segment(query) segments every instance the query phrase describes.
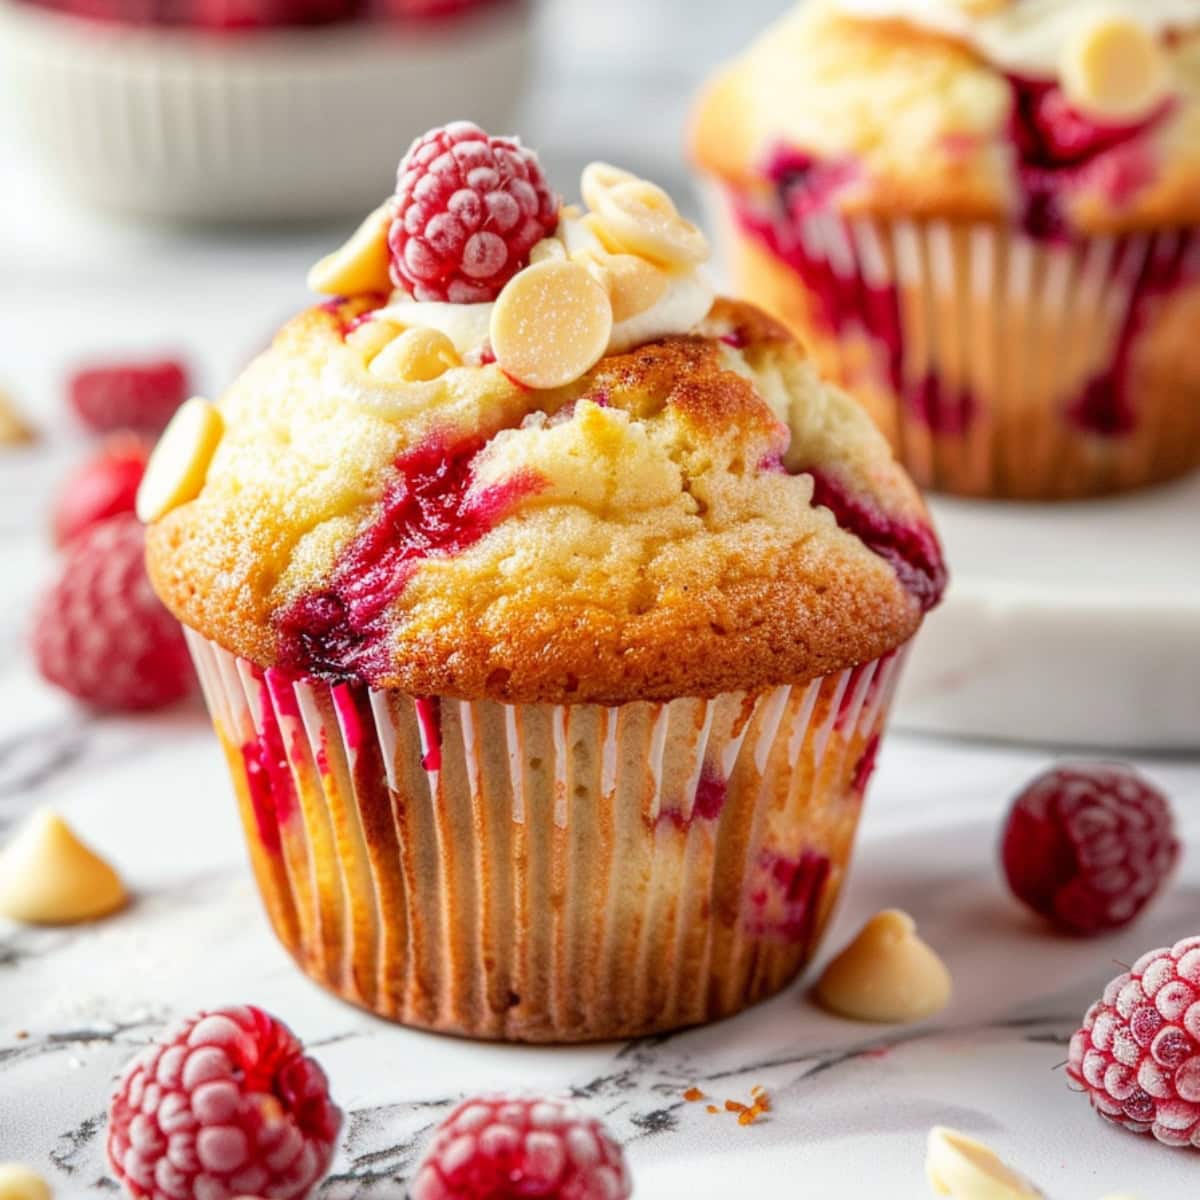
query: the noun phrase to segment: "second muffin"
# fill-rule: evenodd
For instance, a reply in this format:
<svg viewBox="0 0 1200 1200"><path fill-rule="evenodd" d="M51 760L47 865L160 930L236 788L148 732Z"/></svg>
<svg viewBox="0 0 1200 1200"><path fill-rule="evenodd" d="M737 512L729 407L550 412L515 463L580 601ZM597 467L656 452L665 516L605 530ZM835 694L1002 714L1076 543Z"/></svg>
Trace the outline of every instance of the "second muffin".
<svg viewBox="0 0 1200 1200"><path fill-rule="evenodd" d="M966 495L1051 499L1087 496L1137 487L1186 472L1200 463L1200 88L1200 6L1188 0L833 0L814 0L785 18L715 80L701 101L694 132L694 155L721 184L735 281L746 294L780 316L807 341L821 367L865 404L919 484Z"/></svg>

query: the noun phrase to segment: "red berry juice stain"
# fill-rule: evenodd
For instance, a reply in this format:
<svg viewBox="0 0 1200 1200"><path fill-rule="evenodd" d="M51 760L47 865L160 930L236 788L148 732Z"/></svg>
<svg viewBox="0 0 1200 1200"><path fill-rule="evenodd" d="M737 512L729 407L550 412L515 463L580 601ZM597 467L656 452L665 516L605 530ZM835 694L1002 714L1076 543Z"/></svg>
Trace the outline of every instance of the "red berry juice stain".
<svg viewBox="0 0 1200 1200"><path fill-rule="evenodd" d="M444 436L434 435L396 460L395 476L385 491L378 516L352 540L339 557L326 589L300 597L275 615L280 661L286 668L337 681L378 681L389 669L389 609L422 561L461 553L484 537L521 498L539 490L545 482L531 472L473 491L473 462L487 440L477 436L449 444Z"/></svg>
<svg viewBox="0 0 1200 1200"><path fill-rule="evenodd" d="M438 697L420 697L415 699L414 705L420 733L423 753L421 764L426 771L439 771L442 766L442 742L441 703Z"/></svg>
<svg viewBox="0 0 1200 1200"><path fill-rule="evenodd" d="M241 750L248 789L260 843L272 856L281 853L281 827L297 812L297 797L282 733L271 699L271 684L256 670L255 675L259 685L259 705L261 712L256 737L242 745Z"/></svg>
<svg viewBox="0 0 1200 1200"><path fill-rule="evenodd" d="M795 858L764 849L760 854L758 864L760 884L750 897L753 911L747 917L747 931L753 935L773 938L802 945L811 945L824 887L829 877L831 864L827 855L806 848Z"/></svg>
<svg viewBox="0 0 1200 1200"><path fill-rule="evenodd" d="M697 784L690 817L685 819L681 809L673 807L660 809L658 822L670 821L679 828L686 829L696 817L708 821L717 821L723 809L728 795L728 782L711 763L704 762Z"/></svg>
<svg viewBox="0 0 1200 1200"><path fill-rule="evenodd" d="M868 548L891 565L904 588L915 598L924 612L938 604L947 583L947 574L936 535L928 524L894 518L865 496L855 494L835 475L814 469L808 471L814 481L813 504L829 508L839 526L858 537Z"/></svg>
<svg viewBox="0 0 1200 1200"><path fill-rule="evenodd" d="M876 731L868 740L855 766L851 782L851 790L860 796L864 794L876 767L881 735Z"/></svg>

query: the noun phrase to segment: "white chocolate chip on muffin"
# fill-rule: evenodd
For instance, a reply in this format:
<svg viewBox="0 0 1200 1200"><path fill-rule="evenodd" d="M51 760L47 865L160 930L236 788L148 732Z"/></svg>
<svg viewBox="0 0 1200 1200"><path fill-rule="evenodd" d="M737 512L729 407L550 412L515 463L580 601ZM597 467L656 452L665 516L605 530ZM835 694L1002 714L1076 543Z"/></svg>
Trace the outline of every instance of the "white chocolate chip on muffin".
<svg viewBox="0 0 1200 1200"><path fill-rule="evenodd" d="M943 962L918 935L912 918L902 911L891 909L879 912L867 922L853 941L829 963L817 984L816 996L824 1007L837 1014L860 1020L893 1023L919 1021L943 1009L951 996L951 979Z"/></svg>
<svg viewBox="0 0 1200 1200"><path fill-rule="evenodd" d="M500 367L516 381L537 390L561 387L581 377L605 354L613 324L613 310L606 292L584 267L576 262L547 260L529 267L509 281L495 303L490 328L492 347Z"/></svg>
<svg viewBox="0 0 1200 1200"><path fill-rule="evenodd" d="M1060 82L1069 101L1083 113L1100 119L1131 121L1145 117L1160 103L1166 93L1168 73L1166 58L1158 41L1142 23L1130 16L1110 13L1101 8L1078 26L1064 46L1060 66Z"/></svg>
<svg viewBox="0 0 1200 1200"><path fill-rule="evenodd" d="M45 808L34 813L0 855L0 915L31 924L65 924L97 919L116 911L126 903L127 893L114 869L79 840L61 817Z"/></svg>
<svg viewBox="0 0 1200 1200"><path fill-rule="evenodd" d="M388 262L387 234L391 218L391 206L389 202L372 211L345 244L315 264L310 270L307 280L310 289L323 294L350 296L368 293L388 293L391 289Z"/></svg>
<svg viewBox="0 0 1200 1200"><path fill-rule="evenodd" d="M156 521L176 507L194 498L202 488L209 465L223 434L223 421L217 409L206 399L194 396L177 410L151 455L138 491L136 509L139 519L145 523Z"/></svg>
<svg viewBox="0 0 1200 1200"><path fill-rule="evenodd" d="M669 195L661 188L647 181L634 178L594 190L596 196L593 217L606 239L622 250L644 257L663 266L682 268L695 267L709 258L709 245L703 233L678 213Z"/></svg>
<svg viewBox="0 0 1200 1200"><path fill-rule="evenodd" d="M370 363L370 373L380 378L422 382L438 378L447 370L462 363L450 338L443 332L430 328L412 328L403 332L388 344Z"/></svg>
<svg viewBox="0 0 1200 1200"><path fill-rule="evenodd" d="M935 1195L951 1197L955 1200L1040 1200L1042 1194L1032 1184L1010 1168L987 1146L955 1130L939 1125L929 1132L925 1173Z"/></svg>

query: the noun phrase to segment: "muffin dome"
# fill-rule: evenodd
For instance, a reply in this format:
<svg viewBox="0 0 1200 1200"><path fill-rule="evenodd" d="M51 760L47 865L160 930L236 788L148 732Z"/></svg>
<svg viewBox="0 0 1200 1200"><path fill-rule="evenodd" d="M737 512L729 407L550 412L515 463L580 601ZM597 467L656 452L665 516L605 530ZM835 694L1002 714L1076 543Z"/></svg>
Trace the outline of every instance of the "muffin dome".
<svg viewBox="0 0 1200 1200"><path fill-rule="evenodd" d="M845 213L989 220L1017 218L1094 233L1200 221L1200 7L1187 0L984 0L812 0L785 17L714 81L701 103L693 133L694 154L707 169L739 185L774 183L798 174Z"/></svg>
<svg viewBox="0 0 1200 1200"><path fill-rule="evenodd" d="M231 388L219 404L226 429L200 494L150 527L149 562L155 586L181 621L260 665L279 664L421 694L553 702L702 695L805 680L880 656L909 638L941 587L942 567L922 503L866 416L845 395L821 384L799 347L780 327L750 307L720 301L695 335L665 338L603 360L574 386L540 393L513 385L496 365L452 367L434 381L382 383L368 373L361 348L342 337L353 303L298 316Z"/></svg>
<svg viewBox="0 0 1200 1200"><path fill-rule="evenodd" d="M787 331L752 307L714 299L695 268L707 245L657 188L599 164L583 180L596 213L565 209L559 230L491 303L449 304L385 296L388 222L402 219L384 207L313 275L331 288L351 282L355 292L298 315L230 388L204 427L223 430L200 483L171 492L148 533L148 563L156 589L183 624L255 664L415 694L528 703L603 703L707 696L807 681L877 659L907 641L944 584L940 552L921 500L870 421L849 398L825 385Z"/></svg>

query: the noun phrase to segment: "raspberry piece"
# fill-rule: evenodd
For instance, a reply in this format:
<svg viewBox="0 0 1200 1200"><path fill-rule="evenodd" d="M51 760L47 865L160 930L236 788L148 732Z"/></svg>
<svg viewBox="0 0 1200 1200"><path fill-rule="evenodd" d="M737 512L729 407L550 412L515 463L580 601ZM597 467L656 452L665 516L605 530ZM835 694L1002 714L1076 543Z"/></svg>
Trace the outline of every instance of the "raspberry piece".
<svg viewBox="0 0 1200 1200"><path fill-rule="evenodd" d="M191 690L193 675L180 626L154 594L144 566L144 530L133 514L120 514L84 530L67 546L59 577L36 608L32 640L35 659L42 676L82 700L101 709L132 710L158 708L181 697Z"/></svg>
<svg viewBox="0 0 1200 1200"><path fill-rule="evenodd" d="M1008 882L1016 897L1066 932L1088 935L1118 928L1133 920L1160 888L1178 859L1180 848L1167 798L1131 768L1120 764L1093 764L1053 769L1034 780L1013 802L1002 839L1001 858Z"/></svg>
<svg viewBox="0 0 1200 1200"><path fill-rule="evenodd" d="M559 201L546 182L535 154L513 139L491 137L473 123L459 122L431 131L415 141L400 163L389 241L392 281L422 301L479 302L494 300L507 281L527 263L533 245L553 233L557 225Z"/></svg>
<svg viewBox="0 0 1200 1200"><path fill-rule="evenodd" d="M80 465L65 481L59 493L53 515L55 543L61 546L86 528L115 515L134 511L136 496L151 448L148 442L136 434L124 433L109 438L97 453Z"/></svg>
<svg viewBox="0 0 1200 1200"><path fill-rule="evenodd" d="M1070 1043L1067 1072L1072 1088L1087 1093L1094 1108L1103 1117L1136 1133L1150 1133L1167 1146L1200 1148L1200 936L1192 936L1170 947L1149 951L1107 985L1101 999L1091 1006Z"/></svg>
<svg viewBox="0 0 1200 1200"><path fill-rule="evenodd" d="M326 1076L286 1025L257 1007L245 1006L200 1013L169 1030L129 1063L110 1102L107 1149L113 1171L134 1200L228 1200L241 1194L291 1200L308 1195L328 1170L343 1115L330 1099Z"/></svg>
<svg viewBox="0 0 1200 1200"><path fill-rule="evenodd" d="M119 429L134 429L154 433L160 432L189 393L188 375L184 366L176 360L163 360L158 362L100 365L79 370L70 378L68 387L70 403L84 423L93 430L103 432Z"/></svg>
<svg viewBox="0 0 1200 1200"><path fill-rule="evenodd" d="M552 1200L623 1200L633 1192L623 1151L601 1123L567 1102L554 1099L508 1096L490 1096L463 1101L439 1126L414 1178L410 1200L503 1200L533 1198Z"/></svg>

